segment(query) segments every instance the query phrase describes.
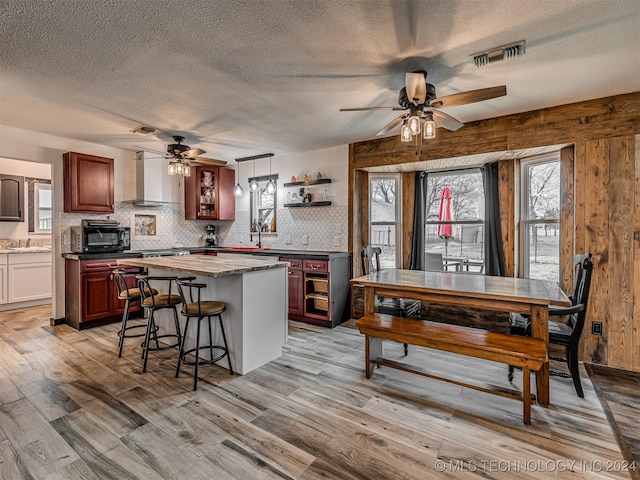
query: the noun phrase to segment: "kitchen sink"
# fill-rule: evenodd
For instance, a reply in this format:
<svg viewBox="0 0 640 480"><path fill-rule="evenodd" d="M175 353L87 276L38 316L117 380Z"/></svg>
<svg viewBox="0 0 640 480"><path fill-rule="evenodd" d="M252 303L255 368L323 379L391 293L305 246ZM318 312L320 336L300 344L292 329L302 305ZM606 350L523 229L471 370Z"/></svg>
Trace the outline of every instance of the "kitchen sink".
<svg viewBox="0 0 640 480"><path fill-rule="evenodd" d="M219 250L222 251L257 251L270 250L270 248L266 247L257 247L253 246L255 247L220 247Z"/></svg>

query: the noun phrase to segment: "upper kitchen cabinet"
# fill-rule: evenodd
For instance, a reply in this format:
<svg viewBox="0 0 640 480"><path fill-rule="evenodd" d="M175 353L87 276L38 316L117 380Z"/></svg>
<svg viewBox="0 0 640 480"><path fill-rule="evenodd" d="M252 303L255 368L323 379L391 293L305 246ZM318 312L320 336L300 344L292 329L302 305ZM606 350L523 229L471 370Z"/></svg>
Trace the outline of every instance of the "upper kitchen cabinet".
<svg viewBox="0 0 640 480"><path fill-rule="evenodd" d="M11 175L0 174L0 221L24 222L24 177Z"/></svg>
<svg viewBox="0 0 640 480"><path fill-rule="evenodd" d="M184 177L185 193L185 219L220 220L235 220L235 198L233 191L235 180L235 171L231 169L216 167L199 166L192 169L192 174L188 177Z"/></svg>
<svg viewBox="0 0 640 480"><path fill-rule="evenodd" d="M64 212L89 213L114 213L114 159L72 152L64 153Z"/></svg>

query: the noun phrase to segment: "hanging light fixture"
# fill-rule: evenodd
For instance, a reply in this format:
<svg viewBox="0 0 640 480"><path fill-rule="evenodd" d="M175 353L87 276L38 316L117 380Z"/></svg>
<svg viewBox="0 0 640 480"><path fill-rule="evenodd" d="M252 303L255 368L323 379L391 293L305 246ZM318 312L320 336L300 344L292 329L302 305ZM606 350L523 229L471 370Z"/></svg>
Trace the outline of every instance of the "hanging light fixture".
<svg viewBox="0 0 640 480"><path fill-rule="evenodd" d="M179 159L179 160L169 162L167 169L167 174L172 176L177 175L181 175L187 177L191 175L191 167L188 161L184 161Z"/></svg>
<svg viewBox="0 0 640 480"><path fill-rule="evenodd" d="M269 154L269 176L270 176L269 180L266 185L266 192L269 194L273 194L276 190L276 185L275 181L271 178L271 159L273 155L274 154Z"/></svg>
<svg viewBox="0 0 640 480"><path fill-rule="evenodd" d="M408 119L407 124L409 129L411 133L411 135L418 135L420 132L420 118L417 114L416 112L412 112L411 116Z"/></svg>
<svg viewBox="0 0 640 480"><path fill-rule="evenodd" d="M237 183L233 191L235 197L240 197L243 195L244 191L243 187L240 185L239 180L240 175L239 174L239 167L240 163L238 161L237 164L236 172L237 178Z"/></svg>
<svg viewBox="0 0 640 480"><path fill-rule="evenodd" d="M411 130L406 119L405 120L401 128L400 137L402 142L408 142L412 141L413 137Z"/></svg>
<svg viewBox="0 0 640 480"><path fill-rule="evenodd" d="M436 137L436 125L434 121L432 112L426 112L426 118L425 122L423 126L423 138L429 140L427 139L432 139Z"/></svg>
<svg viewBox="0 0 640 480"><path fill-rule="evenodd" d="M253 166L253 176L249 185L251 191L255 192L258 188L259 186L255 178L255 158L252 162Z"/></svg>

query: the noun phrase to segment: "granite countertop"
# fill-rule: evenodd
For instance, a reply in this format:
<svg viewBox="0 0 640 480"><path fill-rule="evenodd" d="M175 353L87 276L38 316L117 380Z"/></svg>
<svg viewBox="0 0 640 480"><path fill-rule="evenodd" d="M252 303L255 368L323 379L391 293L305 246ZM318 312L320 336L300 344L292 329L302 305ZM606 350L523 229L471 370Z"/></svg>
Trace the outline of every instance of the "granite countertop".
<svg viewBox="0 0 640 480"><path fill-rule="evenodd" d="M288 262L275 262L254 258L225 257L220 258L213 256L208 257L184 255L185 256L174 256L143 258L122 258L117 261L118 265L126 265L167 270L178 273L183 273L215 277L240 274L255 271L288 267Z"/></svg>
<svg viewBox="0 0 640 480"><path fill-rule="evenodd" d="M35 247L19 247L0 249L0 254L14 254L37 253L51 253L51 247L33 246Z"/></svg>

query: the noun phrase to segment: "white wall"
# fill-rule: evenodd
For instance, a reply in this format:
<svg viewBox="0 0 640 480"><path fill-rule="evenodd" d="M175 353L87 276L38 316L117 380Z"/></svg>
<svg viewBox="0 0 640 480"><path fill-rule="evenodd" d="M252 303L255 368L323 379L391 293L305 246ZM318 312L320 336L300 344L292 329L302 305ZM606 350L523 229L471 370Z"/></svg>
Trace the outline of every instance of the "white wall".
<svg viewBox="0 0 640 480"><path fill-rule="evenodd" d="M51 167L46 164L13 160L5 158L0 158L0 173L5 174L44 179L51 179ZM34 234L28 233L28 187L25 182L24 189L24 202L25 214L23 222L0 222L0 239L25 239ZM36 237L43 238L41 234Z"/></svg>

